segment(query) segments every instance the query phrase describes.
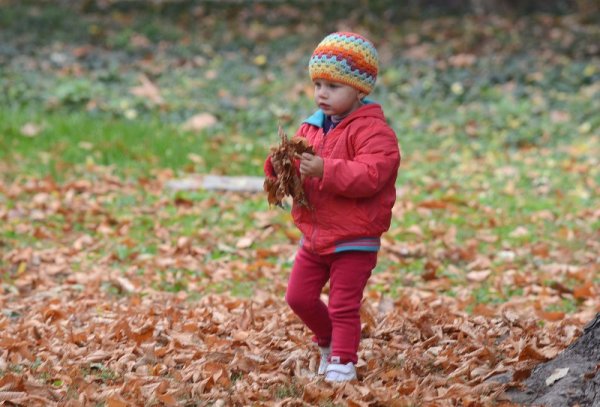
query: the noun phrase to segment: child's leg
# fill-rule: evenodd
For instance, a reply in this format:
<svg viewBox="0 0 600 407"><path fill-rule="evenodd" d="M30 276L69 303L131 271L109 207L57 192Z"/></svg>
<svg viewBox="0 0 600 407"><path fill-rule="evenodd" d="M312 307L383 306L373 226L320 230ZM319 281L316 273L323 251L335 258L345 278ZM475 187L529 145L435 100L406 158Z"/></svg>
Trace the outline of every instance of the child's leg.
<svg viewBox="0 0 600 407"><path fill-rule="evenodd" d="M286 301L292 309L315 335L319 346L325 347L330 344L332 328L327 306L321 301L320 296L323 287L326 283L329 277L329 266L320 256L310 253L301 247L298 251L289 280L286 295Z"/></svg>
<svg viewBox="0 0 600 407"><path fill-rule="evenodd" d="M360 307L364 288L377 262L377 253L356 251L337 254L331 268L329 306L329 313L332 323L332 346L331 357L340 357L339 363L345 364L349 362L356 364L358 359L357 353L361 334Z"/></svg>

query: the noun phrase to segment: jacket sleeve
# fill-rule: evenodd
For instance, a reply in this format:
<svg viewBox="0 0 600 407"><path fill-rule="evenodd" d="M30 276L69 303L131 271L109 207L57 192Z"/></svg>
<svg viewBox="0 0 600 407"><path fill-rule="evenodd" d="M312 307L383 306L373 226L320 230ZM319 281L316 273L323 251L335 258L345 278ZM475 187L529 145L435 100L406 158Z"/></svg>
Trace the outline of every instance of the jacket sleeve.
<svg viewBox="0 0 600 407"><path fill-rule="evenodd" d="M329 158L324 158L324 170L320 185L320 190L329 191L350 198L362 198L374 195L384 187L391 177L397 173L400 162L400 153L397 138L391 130L387 131L380 129L375 133L358 140L355 155L353 160Z"/></svg>

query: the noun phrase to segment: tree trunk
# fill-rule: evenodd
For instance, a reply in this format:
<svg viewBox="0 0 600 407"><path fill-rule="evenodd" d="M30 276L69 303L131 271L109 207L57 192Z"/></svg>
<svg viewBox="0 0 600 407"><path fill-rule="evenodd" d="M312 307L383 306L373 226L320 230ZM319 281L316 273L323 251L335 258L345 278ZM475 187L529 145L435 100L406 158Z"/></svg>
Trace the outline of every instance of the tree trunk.
<svg viewBox="0 0 600 407"><path fill-rule="evenodd" d="M600 312L595 317L584 329L582 336L556 357L549 361L538 365L532 372L530 377L525 381L523 390L510 389L505 394L514 402L519 404L551 407L578 406L600 406Z"/></svg>

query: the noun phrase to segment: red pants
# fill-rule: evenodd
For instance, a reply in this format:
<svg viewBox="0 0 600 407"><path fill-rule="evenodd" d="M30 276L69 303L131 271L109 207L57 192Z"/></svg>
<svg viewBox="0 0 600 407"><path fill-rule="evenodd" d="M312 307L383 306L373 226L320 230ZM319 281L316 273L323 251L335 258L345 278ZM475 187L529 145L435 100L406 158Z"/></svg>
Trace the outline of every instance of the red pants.
<svg viewBox="0 0 600 407"><path fill-rule="evenodd" d="M300 248L297 254L287 287L286 300L291 308L315 335L315 340L319 346L325 347L331 344L331 356L339 356L342 363L352 362L356 364L358 359L357 353L361 334L360 307L364 288L377 262L377 252L350 251L321 256ZM328 306L320 298L321 290L330 279L330 289Z"/></svg>

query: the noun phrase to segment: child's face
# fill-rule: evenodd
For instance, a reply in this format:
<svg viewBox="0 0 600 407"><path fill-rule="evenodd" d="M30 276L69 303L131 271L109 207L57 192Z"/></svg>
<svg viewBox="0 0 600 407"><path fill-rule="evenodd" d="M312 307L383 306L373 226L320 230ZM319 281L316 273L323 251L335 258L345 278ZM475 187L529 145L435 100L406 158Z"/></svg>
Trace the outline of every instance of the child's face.
<svg viewBox="0 0 600 407"><path fill-rule="evenodd" d="M317 105L326 115L336 117L343 117L349 114L361 106L361 100L365 94L348 85L343 84L322 79L317 79L313 81L314 83L314 98Z"/></svg>

